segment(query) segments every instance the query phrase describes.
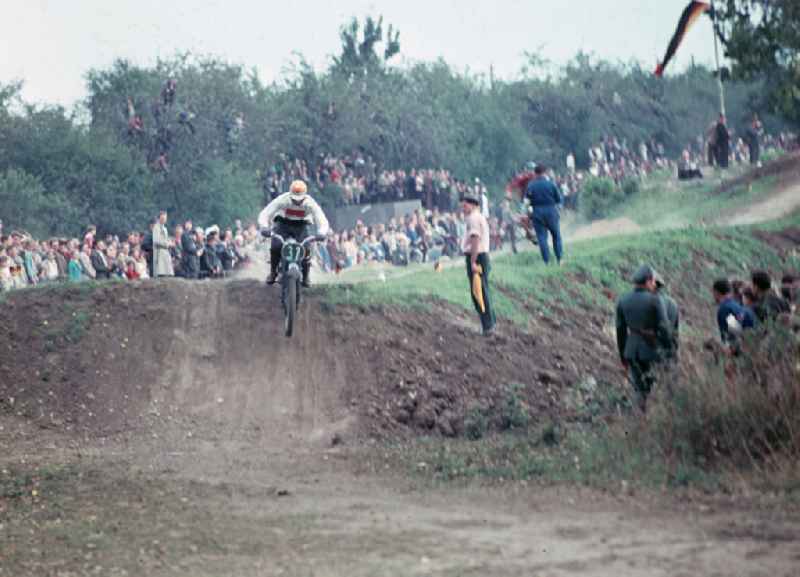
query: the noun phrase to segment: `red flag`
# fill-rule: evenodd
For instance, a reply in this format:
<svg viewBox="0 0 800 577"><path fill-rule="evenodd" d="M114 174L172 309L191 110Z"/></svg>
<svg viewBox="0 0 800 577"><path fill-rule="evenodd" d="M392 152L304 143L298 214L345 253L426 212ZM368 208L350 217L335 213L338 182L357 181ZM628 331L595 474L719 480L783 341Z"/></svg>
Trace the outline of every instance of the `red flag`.
<svg viewBox="0 0 800 577"><path fill-rule="evenodd" d="M692 1L685 9L682 14L676 31L671 40L664 58L662 62L657 67L655 71L655 76L662 77L666 67L677 51L687 32L700 16L711 11L711 6L708 2Z"/></svg>

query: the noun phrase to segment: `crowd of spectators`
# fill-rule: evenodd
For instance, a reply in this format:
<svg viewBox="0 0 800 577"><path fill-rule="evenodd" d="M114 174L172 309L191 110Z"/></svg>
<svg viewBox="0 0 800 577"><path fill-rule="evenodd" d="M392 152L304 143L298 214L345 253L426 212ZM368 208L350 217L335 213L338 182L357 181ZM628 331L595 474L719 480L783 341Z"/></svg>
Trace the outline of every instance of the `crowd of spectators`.
<svg viewBox="0 0 800 577"><path fill-rule="evenodd" d="M268 168L262 178L266 198L276 198L295 179L307 181L315 191L333 190L336 196L335 205L340 206L411 200L419 200L426 209L446 212L455 210L461 197L468 193L480 195L487 193L486 185L477 178L471 181L457 179L447 169L412 169L407 171L402 169L390 170L380 168L373 158L358 152L341 157L322 155L314 168L310 170L307 161L299 159L292 160L283 155L278 162Z"/></svg>
<svg viewBox="0 0 800 577"><path fill-rule="evenodd" d="M703 177L702 169L715 167L725 169L732 165L748 165L761 167L764 153L784 152L794 150L797 146L797 136L790 132L784 132L774 135L765 132L763 125L758 116L754 115L746 129L739 132L729 127L726 119L722 114L719 119L708 127L705 133L698 135L694 142L687 143L682 152L678 165L678 177L684 180Z"/></svg>
<svg viewBox="0 0 800 577"><path fill-rule="evenodd" d="M712 287L712 293L717 305L717 321L721 339L730 352L737 352L739 340L743 333L761 326L769 326L782 320L788 320L792 314L797 312L798 298L800 294L800 278L792 274L783 274L779 291L773 289L773 280L768 272L761 270L752 271L750 282L725 278L717 280Z"/></svg>
<svg viewBox="0 0 800 577"><path fill-rule="evenodd" d="M0 222L0 290L6 291L62 281L79 282L86 280L118 279L131 281L151 278L154 274L152 256L155 249L151 231L130 233L125 239L110 235L98 239L96 227L90 226L81 238L54 238L47 240L37 240L25 232L13 231L5 236ZM250 262L250 253L258 238L255 224L245 229L238 220L235 228L221 231L216 225L206 229L194 228L190 222L175 226L167 247L175 276L190 278L221 278Z"/></svg>
<svg viewBox="0 0 800 577"><path fill-rule="evenodd" d="M327 242L316 244L316 256L321 270L334 273L363 263L378 262L401 266L416 262L435 262L460 255L460 239L464 231L464 218L458 209L460 197L468 195L482 199L482 210L490 225L491 250L501 250L508 242L515 253L521 231L519 216L526 210L511 190L498 202L490 203L487 186L480 179L460 180L444 169L383 170L367 155L356 152L341 158L324 154L312 171L304 160L283 158L263 174L266 197L275 198L293 179L304 179L320 192L330 187L339 192L338 206L418 199L422 208L385 223L368 225L360 221L351 229L329 233ZM132 280L152 277L152 232L133 232L123 239L113 236L96 239L96 227L90 227L82 238L38 240L23 232L16 231L4 236L0 223L0 288L6 290L62 280L117 278ZM193 228L191 221L174 227L168 247L175 275L190 278L221 278L247 263L259 240L255 224L244 228L239 220L231 230ZM627 179L644 179L655 170L672 169L676 165L666 156L664 146L654 141L637 143L636 147L614 137L606 137L588 150L589 169L578 170L573 152L567 155L564 169L548 175L562 190L566 208L577 208L583 184L591 177L611 178L620 186ZM756 117L748 131L741 137L732 136L729 158L732 163L758 163L762 151L791 149L796 140L792 134L766 135ZM709 131L687 146L677 166L679 172L718 163L718 151L708 152L718 138L718 120ZM168 84L161 96L165 107L171 105L174 87Z"/></svg>

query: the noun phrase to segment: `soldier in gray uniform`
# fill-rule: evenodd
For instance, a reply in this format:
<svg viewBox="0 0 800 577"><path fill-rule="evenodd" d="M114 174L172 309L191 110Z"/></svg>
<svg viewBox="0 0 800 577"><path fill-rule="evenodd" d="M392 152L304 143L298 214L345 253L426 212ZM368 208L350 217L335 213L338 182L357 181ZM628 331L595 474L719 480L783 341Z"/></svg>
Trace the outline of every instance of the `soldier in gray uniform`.
<svg viewBox="0 0 800 577"><path fill-rule="evenodd" d="M616 316L616 328L618 349L622 364L629 372L639 408L645 412L647 398L651 391L655 380L653 374L654 367L671 353L673 344L671 331L664 301L656 293L656 274L652 267L644 265L638 270L632 280L635 286L635 290L620 298L617 305Z"/></svg>
<svg viewBox="0 0 800 577"><path fill-rule="evenodd" d="M666 291L666 284L662 277L656 272L654 277L656 288L656 294L663 300L671 333L672 346L670 350L664 352L665 358L673 359L677 357L679 345L679 327L680 321L679 316L679 309L677 303Z"/></svg>

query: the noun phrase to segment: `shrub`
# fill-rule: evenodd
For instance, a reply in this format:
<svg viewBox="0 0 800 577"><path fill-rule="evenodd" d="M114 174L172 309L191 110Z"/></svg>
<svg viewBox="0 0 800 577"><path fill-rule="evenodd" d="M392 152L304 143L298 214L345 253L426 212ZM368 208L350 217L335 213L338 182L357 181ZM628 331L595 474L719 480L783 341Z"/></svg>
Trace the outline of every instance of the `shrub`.
<svg viewBox="0 0 800 577"><path fill-rule="evenodd" d="M605 178L591 178L586 183L581 193L581 213L587 218L592 220L602 218L608 215L612 209L622 203L625 199L625 193L615 184L613 180Z"/></svg>
<svg viewBox="0 0 800 577"><path fill-rule="evenodd" d="M489 420L485 410L479 406L473 406L466 414L464 422L464 431L467 438L474 440L478 440L484 437L488 431L489 425Z"/></svg>
<svg viewBox="0 0 800 577"><path fill-rule="evenodd" d="M530 415L527 407L522 397L524 390L524 386L520 384L512 384L507 387L506 393L499 411L500 426L501 430L520 429L526 429L530 423Z"/></svg>
<svg viewBox="0 0 800 577"><path fill-rule="evenodd" d="M625 196L629 197L639 193L641 189L641 183L639 179L634 177L630 177L625 179L622 183L622 189Z"/></svg>
<svg viewBox="0 0 800 577"><path fill-rule="evenodd" d="M675 380L672 393L654 406L652 418L648 420L649 433L657 439L668 461L681 468L748 468L766 472L765 478L781 471L790 473L800 455L800 346L795 335L785 327L775 326L768 332L750 334L742 346L742 354L736 359L725 358L709 370L707 359L684 359L680 373Z"/></svg>

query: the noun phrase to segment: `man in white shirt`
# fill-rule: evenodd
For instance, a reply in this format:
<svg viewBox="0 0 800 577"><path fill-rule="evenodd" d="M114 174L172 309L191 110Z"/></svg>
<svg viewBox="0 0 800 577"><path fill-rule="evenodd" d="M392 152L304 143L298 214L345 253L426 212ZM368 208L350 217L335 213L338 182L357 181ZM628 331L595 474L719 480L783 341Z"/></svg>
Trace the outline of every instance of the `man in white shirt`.
<svg viewBox="0 0 800 577"><path fill-rule="evenodd" d="M277 197L261 212L258 218L258 224L263 229L271 229L275 224L275 232L285 238L292 237L300 243L309 236L308 229L309 224L315 224L317 228L317 234L324 236L328 234L330 224L321 208L312 197L307 194L307 186L304 181L297 180L292 183L289 191ZM281 254L281 243L276 239L272 240L270 262L271 270L267 280L268 284L273 285L277 279ZM309 276L311 264L310 251L308 251L302 265L303 278L302 283L305 288L310 286Z"/></svg>
<svg viewBox="0 0 800 577"><path fill-rule="evenodd" d="M489 226L487 220L481 213L480 206L481 202L479 198L467 195L462 200L462 208L465 218L465 232L462 241L462 250L465 254L467 273L471 289L473 303L480 317L484 337L494 335L496 320L490 297L489 282L490 267L489 250L490 243ZM480 277L480 287L474 286L473 281L476 271Z"/></svg>

